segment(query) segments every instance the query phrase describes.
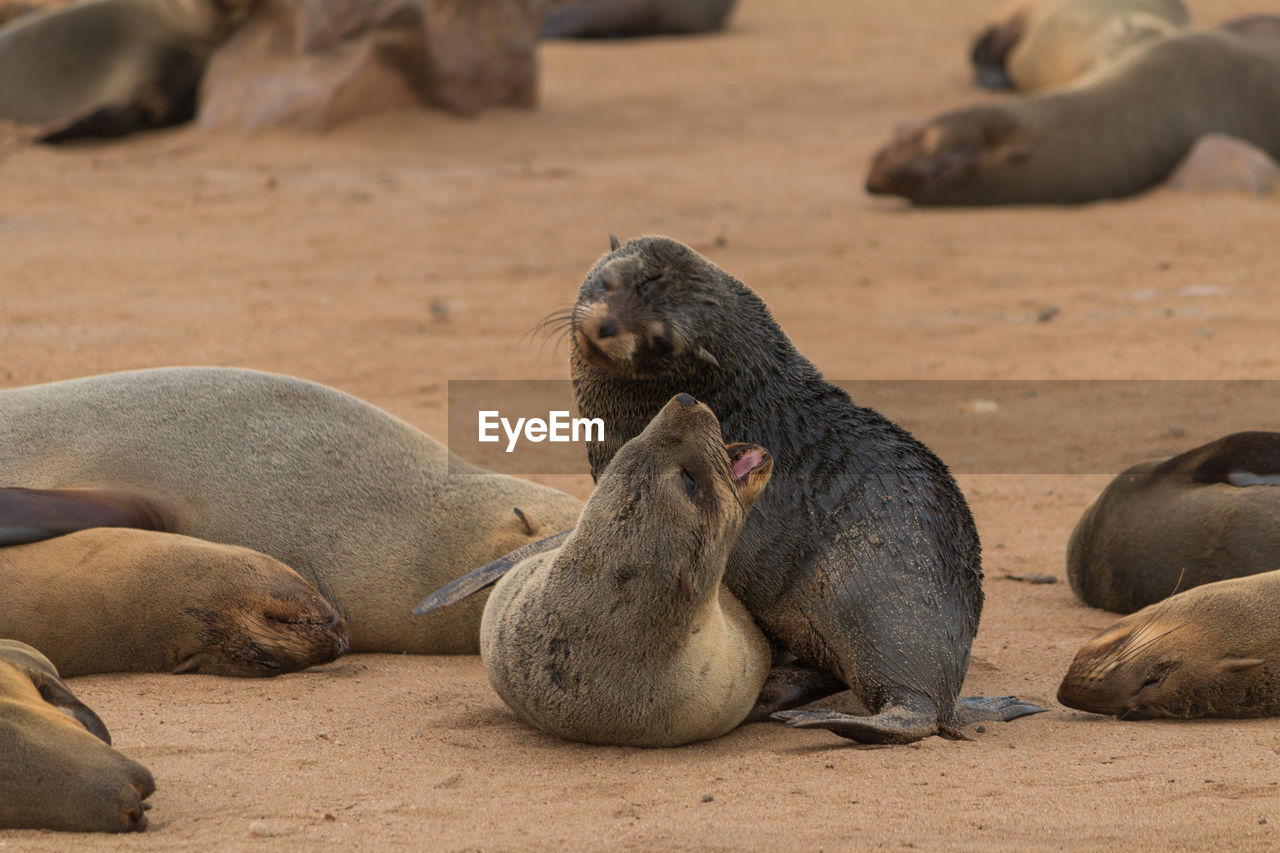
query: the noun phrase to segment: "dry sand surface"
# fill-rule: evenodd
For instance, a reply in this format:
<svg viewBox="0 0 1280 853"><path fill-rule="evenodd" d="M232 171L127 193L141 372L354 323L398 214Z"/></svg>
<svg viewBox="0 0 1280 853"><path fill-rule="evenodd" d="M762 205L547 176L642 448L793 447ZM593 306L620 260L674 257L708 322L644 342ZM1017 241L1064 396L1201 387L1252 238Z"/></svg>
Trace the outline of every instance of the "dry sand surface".
<svg viewBox="0 0 1280 853"><path fill-rule="evenodd" d="M443 438L448 379L564 377L565 350L521 337L545 313L566 305L609 234L665 233L691 243L759 292L797 345L832 379L1280 378L1278 201L1158 191L1134 200L1065 208L917 212L863 194L864 165L897 123L984 98L970 83L965 50L994 0L874 3L863 0L743 0L728 34L701 39L544 46L542 106L460 120L428 111L382 116L321 136L216 137L185 129L54 150L6 143L0 151L0 385L13 386L131 368L184 364L239 365L293 374L343 388ZM265 681L140 674L76 678L71 687L108 722L120 750L150 766L158 781L149 831L129 838L0 831L0 850L728 848L1031 848L1262 849L1280 845L1280 721L1124 722L1066 710L1054 701L1058 682L1077 646L1115 618L1077 603L1065 583L1032 586L1003 576L1038 571L1064 578L1064 544L1073 523L1115 466L1081 475L1043 464L1036 473L961 473L984 540L988 599L965 692L1020 695L1051 710L956 742L933 738L909 747L863 749L827 733L754 723L715 741L672 750L600 748L562 742L521 725L489 688L478 658L350 655L322 668ZM1010 453L1046 447L1131 460L1185 446L1204 429L1175 412L1154 431L1090 427L1105 415L1087 405L1068 405ZM1256 9L1243 0L1189 2L1200 22ZM1279 426L1227 401L1220 431ZM542 477L585 498L588 477ZM898 415L941 449L948 438Z"/></svg>

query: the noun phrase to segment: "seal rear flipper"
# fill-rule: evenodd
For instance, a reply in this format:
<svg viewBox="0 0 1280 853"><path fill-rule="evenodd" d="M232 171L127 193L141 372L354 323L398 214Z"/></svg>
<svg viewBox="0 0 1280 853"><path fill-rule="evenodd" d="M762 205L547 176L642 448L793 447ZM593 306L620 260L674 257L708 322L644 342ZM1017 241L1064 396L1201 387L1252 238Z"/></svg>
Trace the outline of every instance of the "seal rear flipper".
<svg viewBox="0 0 1280 853"><path fill-rule="evenodd" d="M776 712L806 704L848 689L846 684L828 671L793 662L775 666L770 672L753 708L744 722L756 722L768 719Z"/></svg>
<svg viewBox="0 0 1280 853"><path fill-rule="evenodd" d="M492 562L478 568L458 578L424 598L413 610L414 615L424 615L461 600L497 582L506 572L525 559L550 550L560 545L573 532L572 528L555 535L527 544Z"/></svg>
<svg viewBox="0 0 1280 853"><path fill-rule="evenodd" d="M965 726L973 723L990 721L1005 722L1024 716L1043 712L1048 709L1021 700L1014 696L992 697L973 696L959 699L956 704L956 717L958 726Z"/></svg>
<svg viewBox="0 0 1280 853"><path fill-rule="evenodd" d="M577 2L555 7L546 14L541 35L545 39L578 38L621 38L642 35L654 27L654 23L644 11L646 3L628 0L582 0Z"/></svg>
<svg viewBox="0 0 1280 853"><path fill-rule="evenodd" d="M165 530L160 515L151 503L135 495L107 490L77 489L33 489L12 487L0 489L0 547L40 541L84 529L99 527L122 527L149 530Z"/></svg>
<svg viewBox="0 0 1280 853"><path fill-rule="evenodd" d="M901 706L890 706L879 713L868 716L861 716L825 709L812 709L781 711L772 715L772 719L781 721L792 727L803 728L823 728L843 737L865 744L908 744L936 734L953 739L970 739L953 726L940 726L935 714Z"/></svg>

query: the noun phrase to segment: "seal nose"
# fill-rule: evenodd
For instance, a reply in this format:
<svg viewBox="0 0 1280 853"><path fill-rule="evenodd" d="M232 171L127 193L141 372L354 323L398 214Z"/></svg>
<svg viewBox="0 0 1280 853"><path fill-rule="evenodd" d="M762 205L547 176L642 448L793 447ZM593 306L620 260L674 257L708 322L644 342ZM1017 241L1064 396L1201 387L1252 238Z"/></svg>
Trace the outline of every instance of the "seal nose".
<svg viewBox="0 0 1280 853"><path fill-rule="evenodd" d="M698 401L691 395L687 393L681 393L676 396L675 400L685 407L692 407L697 405Z"/></svg>
<svg viewBox="0 0 1280 853"><path fill-rule="evenodd" d="M605 339L617 336L619 332L616 322L611 318L606 317L600 323L597 334L600 339Z"/></svg>

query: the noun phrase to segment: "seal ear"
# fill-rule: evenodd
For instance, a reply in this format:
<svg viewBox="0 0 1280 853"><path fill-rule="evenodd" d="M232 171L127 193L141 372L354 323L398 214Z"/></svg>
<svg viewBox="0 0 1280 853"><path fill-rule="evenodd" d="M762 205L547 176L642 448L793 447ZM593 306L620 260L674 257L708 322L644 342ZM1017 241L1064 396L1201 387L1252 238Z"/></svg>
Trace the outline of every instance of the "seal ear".
<svg viewBox="0 0 1280 853"><path fill-rule="evenodd" d="M615 251L620 248L620 243L618 239L614 234L610 233L609 235L610 243L610 250Z"/></svg>
<svg viewBox="0 0 1280 853"><path fill-rule="evenodd" d="M1261 665L1265 663L1265 659L1231 658L1224 658L1218 665L1220 670L1233 673L1245 671Z"/></svg>

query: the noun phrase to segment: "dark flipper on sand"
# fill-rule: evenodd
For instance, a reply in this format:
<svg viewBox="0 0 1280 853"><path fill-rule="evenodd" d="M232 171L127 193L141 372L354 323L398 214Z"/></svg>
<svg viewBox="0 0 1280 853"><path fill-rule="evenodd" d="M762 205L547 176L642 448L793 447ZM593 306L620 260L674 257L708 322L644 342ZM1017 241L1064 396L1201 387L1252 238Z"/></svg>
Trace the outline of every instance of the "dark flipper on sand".
<svg viewBox="0 0 1280 853"><path fill-rule="evenodd" d="M492 562L478 568L458 578L424 598L413 610L415 615L424 615L461 600L495 583L508 571L521 561L559 546L574 530L570 529L546 538L527 544Z"/></svg>
<svg viewBox="0 0 1280 853"><path fill-rule="evenodd" d="M0 546L16 545L39 541L94 527L123 527L150 530L164 530L161 516L152 504L138 496L109 490L0 488Z"/></svg>
<svg viewBox="0 0 1280 853"><path fill-rule="evenodd" d="M904 706L891 706L874 715L860 716L822 709L814 709L783 711L773 714L771 718L784 722L789 726L804 728L823 728L843 737L867 744L906 744L935 734L950 739L971 739L960 730L961 726L984 721L1007 721L1048 710L1010 696L1000 697L967 697L956 701L955 723L945 724L938 721L935 714Z"/></svg>

